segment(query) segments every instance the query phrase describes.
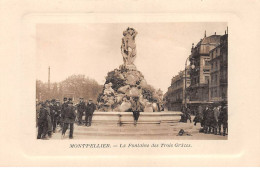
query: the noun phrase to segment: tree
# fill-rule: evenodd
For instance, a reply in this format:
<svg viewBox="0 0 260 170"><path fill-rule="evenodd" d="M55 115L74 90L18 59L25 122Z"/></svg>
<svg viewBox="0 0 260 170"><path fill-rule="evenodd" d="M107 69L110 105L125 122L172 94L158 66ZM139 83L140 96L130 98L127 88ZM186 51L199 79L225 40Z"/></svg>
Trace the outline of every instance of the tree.
<svg viewBox="0 0 260 170"><path fill-rule="evenodd" d="M77 99L81 97L85 98L86 99L90 99L90 98L96 101L98 96L102 91L102 85L99 85L96 80L88 78L88 76L86 79L84 75L74 75L70 76L61 82L59 82L51 83L51 88L50 93L48 92L47 83L43 83L42 81L38 80L36 80L36 98L40 100L44 100L57 99L61 99L64 97L70 97L72 96L67 96L65 95L72 94L73 94L73 97ZM40 98L41 95L41 99Z"/></svg>

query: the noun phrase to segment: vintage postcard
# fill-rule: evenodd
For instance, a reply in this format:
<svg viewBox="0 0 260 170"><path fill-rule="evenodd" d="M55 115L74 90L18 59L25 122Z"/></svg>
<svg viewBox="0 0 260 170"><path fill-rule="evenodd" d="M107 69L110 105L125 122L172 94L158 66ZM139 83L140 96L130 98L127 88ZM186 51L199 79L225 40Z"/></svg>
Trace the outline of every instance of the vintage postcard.
<svg viewBox="0 0 260 170"><path fill-rule="evenodd" d="M3 78L12 82L0 88L3 93L11 103L1 111L2 133L5 140L1 144L6 145L0 155L3 161L0 165L7 166L172 166L259 166L260 161L258 157L259 151L259 127L253 123L259 117L258 112L246 108L246 100L250 99L255 101L251 92L254 88L246 88L251 84L242 79L255 77L257 72L244 65L253 51L241 52L241 43L246 43L248 39L259 35L259 26L256 15L259 4L255 1L255 6L242 1L235 9L229 7L232 3L224 2L224 7L218 7L219 2L197 1L192 8L187 2L177 4L183 7L183 12L177 5L171 10L167 8L167 4L176 4L166 0L161 11L152 7L141 13L131 5L144 9L147 2L129 1L129 9L121 5L116 12L112 10L119 1L103 2L77 2L67 1L63 3L58 1L38 7L32 12L33 7L22 3L13 14L0 8L6 16L12 15L14 22L3 20L0 24L13 24L13 34L7 37L7 28L1 29L3 40L2 46L7 48L16 60L4 59L3 66L8 67L13 63L9 70L13 76L4 74ZM84 5L101 3L108 6L95 9L90 6L82 7ZM11 48L11 44L4 44L10 41L13 35L18 49ZM76 7L74 13L68 9L71 5ZM194 6L200 6L202 11L195 10ZM250 27L250 32L241 28ZM9 117L2 113L11 113ZM130 10L126 14L123 9ZM14 108L10 105L15 101ZM50 12L48 8L56 10ZM69 10L62 13L62 9ZM244 41L244 34L248 35ZM248 75L250 69L253 73ZM9 6L13 5L5 2Z"/></svg>
<svg viewBox="0 0 260 170"><path fill-rule="evenodd" d="M191 22L181 23L170 22L172 23L134 23L68 24L36 24L36 31L36 101L37 139L51 140L56 139L155 139L173 139L226 140L228 136L228 57L228 23L217 22L195 23Z"/></svg>

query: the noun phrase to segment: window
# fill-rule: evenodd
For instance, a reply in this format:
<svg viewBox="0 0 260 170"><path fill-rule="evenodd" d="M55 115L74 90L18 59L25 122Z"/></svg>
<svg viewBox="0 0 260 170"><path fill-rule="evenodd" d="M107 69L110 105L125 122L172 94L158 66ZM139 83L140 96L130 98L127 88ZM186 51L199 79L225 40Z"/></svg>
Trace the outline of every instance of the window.
<svg viewBox="0 0 260 170"><path fill-rule="evenodd" d="M206 46L206 51L204 52L208 53L210 49L209 46Z"/></svg>
<svg viewBox="0 0 260 170"><path fill-rule="evenodd" d="M217 88L215 88L214 91L215 95L214 93L214 96L217 97Z"/></svg>
<svg viewBox="0 0 260 170"><path fill-rule="evenodd" d="M223 78L226 79L227 79L227 73L225 69L223 72Z"/></svg>
<svg viewBox="0 0 260 170"><path fill-rule="evenodd" d="M206 66L210 65L209 62L209 60L205 59L205 64Z"/></svg>
<svg viewBox="0 0 260 170"><path fill-rule="evenodd" d="M223 53L223 61L226 61L227 59L227 57L226 53Z"/></svg>
<svg viewBox="0 0 260 170"><path fill-rule="evenodd" d="M205 76L205 83L208 83L209 81L209 76Z"/></svg>

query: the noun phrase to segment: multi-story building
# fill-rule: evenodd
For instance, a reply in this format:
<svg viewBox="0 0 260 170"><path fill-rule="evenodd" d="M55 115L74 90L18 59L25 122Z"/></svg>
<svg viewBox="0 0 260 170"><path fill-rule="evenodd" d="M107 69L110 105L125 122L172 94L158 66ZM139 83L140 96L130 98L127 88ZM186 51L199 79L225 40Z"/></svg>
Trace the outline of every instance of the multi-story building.
<svg viewBox="0 0 260 170"><path fill-rule="evenodd" d="M169 87L167 92L165 96L164 95L165 105L170 111L180 111L183 104L184 104L185 100L185 70L181 71L180 71L178 75L174 76L171 81L171 86ZM190 73L189 69L186 69L186 87L189 87L190 83ZM190 66L186 67L189 68L189 67Z"/></svg>
<svg viewBox="0 0 260 170"><path fill-rule="evenodd" d="M221 50L220 54L221 56L220 65L221 63L220 74L220 86L222 98L222 100L227 101L228 101L228 33L223 36L221 38L221 42L220 46Z"/></svg>
<svg viewBox="0 0 260 170"><path fill-rule="evenodd" d="M227 71L228 65L228 34L225 33L225 35L221 36L220 40L220 44L215 48L210 51L210 62L211 66L210 79L210 87L209 100L213 102L216 102L227 101L227 95L228 75L228 69Z"/></svg>
<svg viewBox="0 0 260 170"><path fill-rule="evenodd" d="M207 37L205 31L205 35L204 38L199 41L196 46L192 46L190 58L190 62L196 67L193 69L191 69L190 74L191 84L189 88L188 88L190 103L204 103L209 101L209 89L210 91L209 85L211 66L209 62L210 60L210 51L215 48L220 44L221 35L212 35Z"/></svg>
<svg viewBox="0 0 260 170"><path fill-rule="evenodd" d="M202 105L218 101L227 101L228 72L228 34L222 35L212 35L207 37L205 32L204 38L199 41L196 46L192 45L191 54L189 58L191 65L193 65L192 69L187 70L187 79L186 100L187 104L191 109L192 111L196 111L198 105ZM176 111L181 110L182 105L185 103L185 71L181 71L178 75L172 78L171 86L169 87L167 92L164 96L165 106L170 110Z"/></svg>
<svg viewBox="0 0 260 170"><path fill-rule="evenodd" d="M219 101L221 100L220 87L220 46L217 46L217 47L211 50L210 53L210 59L209 63L211 64L210 79L210 83L209 88L210 86L209 100L212 101Z"/></svg>

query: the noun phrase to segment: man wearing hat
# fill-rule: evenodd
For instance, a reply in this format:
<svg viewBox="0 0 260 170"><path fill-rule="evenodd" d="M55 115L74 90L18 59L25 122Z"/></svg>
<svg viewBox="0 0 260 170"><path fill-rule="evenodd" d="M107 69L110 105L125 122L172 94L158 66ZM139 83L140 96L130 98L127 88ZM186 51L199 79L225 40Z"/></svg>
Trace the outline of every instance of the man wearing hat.
<svg viewBox="0 0 260 170"><path fill-rule="evenodd" d="M228 126L228 110L227 103L223 102L222 102L220 112L218 123L219 125L219 133L221 136L221 126L223 123L223 136L227 135L226 134L226 133Z"/></svg>
<svg viewBox="0 0 260 170"><path fill-rule="evenodd" d="M140 102L138 100L139 98L138 97L134 97L132 100L132 108L134 120L134 124L136 127L138 119L139 118L141 109L142 109L141 106Z"/></svg>
<svg viewBox="0 0 260 170"><path fill-rule="evenodd" d="M86 113L85 111L86 115L85 118L86 122L86 126L91 126L92 118L94 112L96 108L95 104L93 103L92 99L89 99L88 103L86 107Z"/></svg>
<svg viewBox="0 0 260 170"><path fill-rule="evenodd" d="M48 111L47 112L45 103L42 103L41 106L39 113L38 120L38 132L37 139L47 139L46 136L48 125L47 117Z"/></svg>
<svg viewBox="0 0 260 170"><path fill-rule="evenodd" d="M66 108L68 103L67 98L68 97L64 97L62 106L61 110L62 108L62 111Z"/></svg>
<svg viewBox="0 0 260 170"><path fill-rule="evenodd" d="M61 114L60 123L62 129L64 122L63 124L64 118L65 110L68 105L67 97L64 97L62 106L61 107Z"/></svg>
<svg viewBox="0 0 260 170"><path fill-rule="evenodd" d="M78 105L77 104L78 117L79 125L83 124L82 123L82 119L83 113L84 113L86 109L86 105L83 98L80 98L80 101Z"/></svg>
<svg viewBox="0 0 260 170"><path fill-rule="evenodd" d="M50 107L51 105L49 100L46 100L45 105L45 107L47 111L47 120L48 124L47 133L50 138L52 135L52 126L51 115L51 111Z"/></svg>
<svg viewBox="0 0 260 170"><path fill-rule="evenodd" d="M196 113L196 115L193 121L194 121L194 125L197 126L195 125L199 122L202 128L203 113L203 109L201 105L199 105L198 110Z"/></svg>
<svg viewBox="0 0 260 170"><path fill-rule="evenodd" d="M56 117L55 115L56 124L56 128L57 126L57 125L61 125L61 119L60 121L61 117L60 118L61 114L61 107L60 102L61 101L57 100L55 105ZM56 132L56 129L55 130Z"/></svg>
<svg viewBox="0 0 260 170"><path fill-rule="evenodd" d="M72 139L73 137L73 132L74 126L75 116L76 118L75 114L75 110L73 106L73 103L72 102L68 102L68 106L65 108L64 115L64 123L62 133L62 138L64 138L66 131L68 128L69 125L70 127L69 138Z"/></svg>
<svg viewBox="0 0 260 170"><path fill-rule="evenodd" d="M50 105L50 115L51 117L52 129L55 134L56 124L56 118L55 120L56 113L56 109L55 104L56 106L56 100L54 99L52 99Z"/></svg>
<svg viewBox="0 0 260 170"><path fill-rule="evenodd" d="M52 117L53 115L52 121L53 119L53 133L56 133L56 129L58 122L59 124L59 119L61 108L59 104L59 102L60 101L56 100L55 101L53 104L53 113Z"/></svg>
<svg viewBox="0 0 260 170"><path fill-rule="evenodd" d="M210 110L209 109L209 105L206 105L206 106L203 112L203 121L202 122L204 134L205 133L209 132L208 131L208 125L210 120L209 117L210 119L209 114Z"/></svg>
<svg viewBox="0 0 260 170"><path fill-rule="evenodd" d="M218 103L214 104L213 112L214 114L214 118L212 123L213 123L214 134L217 135L218 121L220 113L218 108L218 104L216 104Z"/></svg>

